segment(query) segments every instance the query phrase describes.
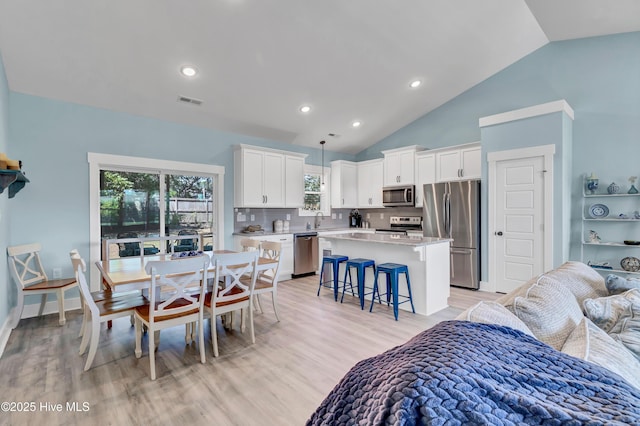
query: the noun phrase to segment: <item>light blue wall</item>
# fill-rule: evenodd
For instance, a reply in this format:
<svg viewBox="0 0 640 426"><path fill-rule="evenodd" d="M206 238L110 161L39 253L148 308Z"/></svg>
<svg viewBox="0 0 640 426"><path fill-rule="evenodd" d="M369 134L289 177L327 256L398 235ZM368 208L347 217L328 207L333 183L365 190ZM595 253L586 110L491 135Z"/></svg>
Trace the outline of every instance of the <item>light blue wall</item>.
<svg viewBox="0 0 640 426"><path fill-rule="evenodd" d="M3 254L0 263L0 327L6 320L10 309L15 303L15 298L12 299L12 286L11 279L8 273L6 257L4 255L10 239L10 226L11 216L10 212L11 204L8 199L7 190L0 197L0 249ZM9 132L9 91L2 57L2 53L0 50L0 151L12 155L8 148Z"/></svg>
<svg viewBox="0 0 640 426"><path fill-rule="evenodd" d="M570 259L580 259L580 232L582 181L584 174L594 170L601 178L601 182L627 183L629 175L640 175L640 56L640 32L550 43L460 95L444 105L391 135L358 155L357 161L379 157L380 150L415 144L435 148L462 144L482 140L478 123L479 118L561 99L565 99L576 113L572 129L564 125L565 138L573 141L564 146L568 151L563 169L571 173L566 179L570 180L570 201L566 198L555 205L558 210L564 204L566 210L571 211L571 245L569 255ZM540 138L539 144L546 144L545 138ZM513 147L507 144L505 150Z"/></svg>
<svg viewBox="0 0 640 426"><path fill-rule="evenodd" d="M72 248L78 248L83 256L89 256L89 184L87 152L91 152L220 165L225 167L225 246L232 247L233 216L233 146L239 144L249 144L306 153L308 164L321 164L320 150L299 147L277 142L189 126L11 92L11 143L13 155L23 160L23 168L31 181L13 201L13 207L22 213L11 222L15 232L12 239L13 243L41 242L43 246L42 257L48 268L61 267L66 274L72 274L67 252ZM325 163L335 159L351 159L355 158L327 151L325 155Z"/></svg>

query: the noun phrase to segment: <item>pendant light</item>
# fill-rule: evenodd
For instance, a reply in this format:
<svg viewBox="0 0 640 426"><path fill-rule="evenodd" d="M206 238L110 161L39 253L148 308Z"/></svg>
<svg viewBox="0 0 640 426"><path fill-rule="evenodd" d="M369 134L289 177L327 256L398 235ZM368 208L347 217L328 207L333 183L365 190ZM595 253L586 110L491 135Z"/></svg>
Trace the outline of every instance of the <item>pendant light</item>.
<svg viewBox="0 0 640 426"><path fill-rule="evenodd" d="M322 175L321 182L321 191L324 191L325 187L324 172L324 146L326 142L326 141L322 140L324 141L320 141L321 146L322 150L322 166L321 177Z"/></svg>

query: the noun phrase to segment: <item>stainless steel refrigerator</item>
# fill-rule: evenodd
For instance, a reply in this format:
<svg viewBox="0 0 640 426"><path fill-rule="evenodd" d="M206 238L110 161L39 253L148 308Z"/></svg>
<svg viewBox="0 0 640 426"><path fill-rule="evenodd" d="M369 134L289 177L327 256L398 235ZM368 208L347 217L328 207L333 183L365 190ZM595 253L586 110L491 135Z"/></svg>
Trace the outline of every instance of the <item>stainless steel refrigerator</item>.
<svg viewBox="0 0 640 426"><path fill-rule="evenodd" d="M475 180L427 184L423 188L423 235L429 237L452 238L451 249L451 285L475 289L479 289L480 269L480 180Z"/></svg>

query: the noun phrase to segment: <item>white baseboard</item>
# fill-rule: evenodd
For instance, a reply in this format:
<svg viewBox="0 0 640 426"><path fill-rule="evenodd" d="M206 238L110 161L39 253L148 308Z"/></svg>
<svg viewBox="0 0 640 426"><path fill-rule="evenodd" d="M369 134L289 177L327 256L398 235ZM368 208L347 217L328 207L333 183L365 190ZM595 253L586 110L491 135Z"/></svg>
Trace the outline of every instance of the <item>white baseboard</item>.
<svg viewBox="0 0 640 426"><path fill-rule="evenodd" d="M1 358L11 333L11 322L15 314L15 306L10 311L4 323L0 329L0 356ZM38 316L40 305L40 303L25 305L24 307L21 319L30 318ZM74 297L76 298L65 299L65 312L81 309L80 297ZM43 315L54 314L58 315L58 305L56 300L46 302Z"/></svg>
<svg viewBox="0 0 640 426"><path fill-rule="evenodd" d="M479 290L481 291L492 292L496 292L496 288L495 284L491 284L491 283L483 281L480 281L480 285Z"/></svg>

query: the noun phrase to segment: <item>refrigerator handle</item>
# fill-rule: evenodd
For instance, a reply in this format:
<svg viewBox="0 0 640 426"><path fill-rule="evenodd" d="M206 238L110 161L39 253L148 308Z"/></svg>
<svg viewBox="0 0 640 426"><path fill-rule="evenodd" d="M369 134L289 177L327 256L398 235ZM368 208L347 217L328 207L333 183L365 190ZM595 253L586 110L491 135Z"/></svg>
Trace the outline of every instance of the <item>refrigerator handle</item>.
<svg viewBox="0 0 640 426"><path fill-rule="evenodd" d="M451 236L451 223L450 212L450 195L449 193L445 193L443 197L443 203L445 211L445 217L444 215L445 223L445 232L447 237L450 238Z"/></svg>

